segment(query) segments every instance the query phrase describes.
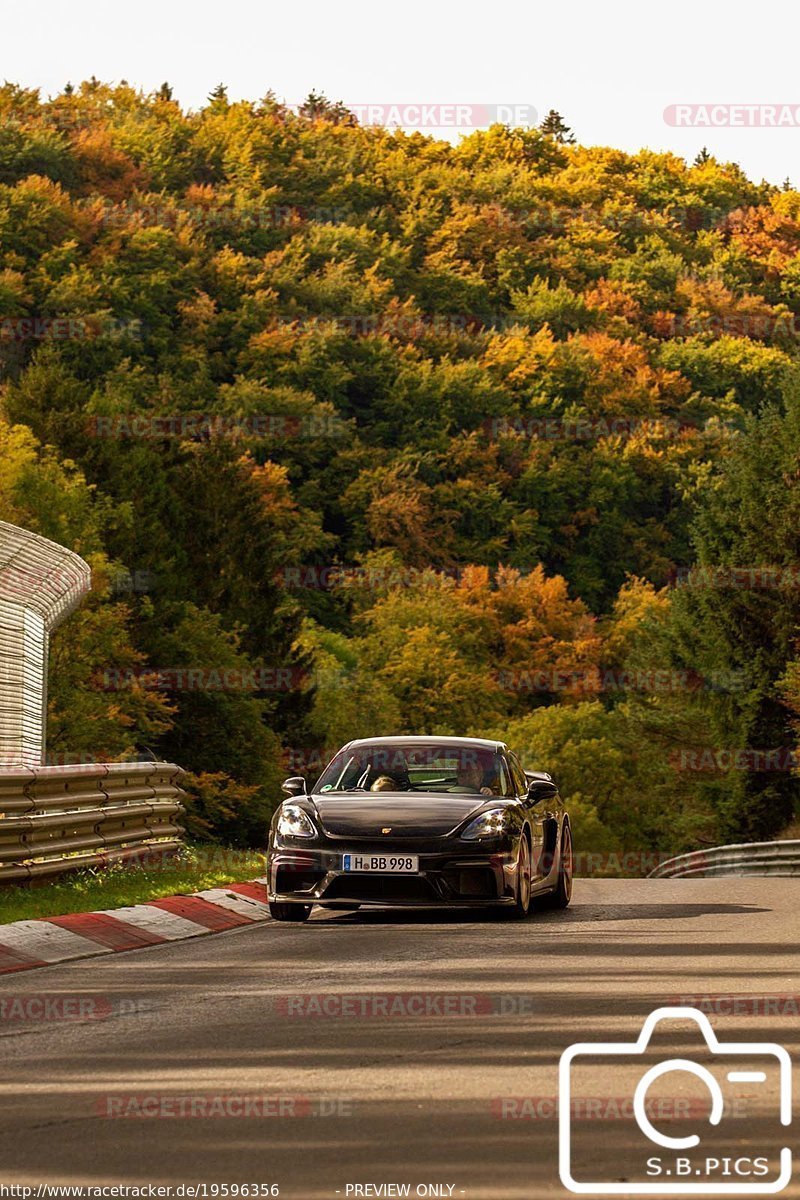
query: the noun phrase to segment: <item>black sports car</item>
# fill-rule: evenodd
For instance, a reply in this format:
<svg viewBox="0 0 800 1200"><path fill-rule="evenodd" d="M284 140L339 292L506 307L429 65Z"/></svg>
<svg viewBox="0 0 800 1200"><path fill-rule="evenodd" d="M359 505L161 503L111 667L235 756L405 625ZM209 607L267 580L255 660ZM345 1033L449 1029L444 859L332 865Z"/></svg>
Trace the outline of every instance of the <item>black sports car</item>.
<svg viewBox="0 0 800 1200"><path fill-rule="evenodd" d="M526 773L507 745L489 740L408 736L353 741L336 754L310 792L303 777L288 778L282 787L288 796L275 813L271 824L267 864L270 913L278 921L306 921L314 905L353 910L364 904L430 906L498 906L521 918L527 915L534 901L564 909L571 899L573 858L570 823L555 783L547 772Z"/></svg>

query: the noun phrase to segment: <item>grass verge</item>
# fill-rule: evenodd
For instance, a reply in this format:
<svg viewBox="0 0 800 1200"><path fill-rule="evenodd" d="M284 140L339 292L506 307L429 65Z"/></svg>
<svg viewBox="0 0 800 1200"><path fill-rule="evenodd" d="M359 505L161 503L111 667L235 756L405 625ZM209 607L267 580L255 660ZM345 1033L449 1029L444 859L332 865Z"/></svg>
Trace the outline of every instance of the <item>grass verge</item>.
<svg viewBox="0 0 800 1200"><path fill-rule="evenodd" d="M85 870L39 886L0 886L0 925L14 921L127 906L174 894L188 893L264 876L264 856L257 851L229 849L219 846L195 844L186 846L174 860L153 867L118 864L107 869Z"/></svg>

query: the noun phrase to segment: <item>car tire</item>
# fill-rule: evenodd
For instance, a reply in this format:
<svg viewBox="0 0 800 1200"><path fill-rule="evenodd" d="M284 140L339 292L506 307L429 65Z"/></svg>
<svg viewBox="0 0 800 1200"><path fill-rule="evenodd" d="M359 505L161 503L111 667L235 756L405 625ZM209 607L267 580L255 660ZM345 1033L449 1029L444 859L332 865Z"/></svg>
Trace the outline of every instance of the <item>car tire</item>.
<svg viewBox="0 0 800 1200"><path fill-rule="evenodd" d="M573 873L574 869L572 836L569 822L565 821L562 830L557 883L555 889L544 898L544 907L555 909L566 909L570 903L572 895Z"/></svg>
<svg viewBox="0 0 800 1200"><path fill-rule="evenodd" d="M309 919L311 912L311 905L307 905L282 902L269 902L269 912L272 919L278 921L304 922Z"/></svg>
<svg viewBox="0 0 800 1200"><path fill-rule="evenodd" d="M506 910L511 919L525 919L531 910L532 872L531 851L528 836L524 833L520 836L517 860L515 903Z"/></svg>

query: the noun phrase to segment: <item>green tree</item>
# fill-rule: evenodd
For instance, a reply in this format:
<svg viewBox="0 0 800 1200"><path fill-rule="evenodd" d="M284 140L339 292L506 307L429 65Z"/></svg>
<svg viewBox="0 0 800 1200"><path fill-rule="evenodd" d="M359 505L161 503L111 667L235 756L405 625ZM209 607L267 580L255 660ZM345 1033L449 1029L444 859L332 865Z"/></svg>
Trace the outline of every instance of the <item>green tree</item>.
<svg viewBox="0 0 800 1200"><path fill-rule="evenodd" d="M791 729L781 687L787 663L791 661L800 612L796 575L800 513L800 486L797 465L800 442L800 390L795 380L785 390L785 412L768 405L758 417L748 417L744 435L733 444L716 479L702 492L692 533L698 562L675 591L667 634L671 660L705 682L700 699L708 732L710 775L701 786L717 813L721 836L728 840L770 838L794 816L797 791L787 760ZM737 751L740 759L722 773L717 761L730 766Z"/></svg>
<svg viewBox="0 0 800 1200"><path fill-rule="evenodd" d="M544 134L560 144L574 144L576 140L571 129L566 124L560 114L555 109L550 109L538 127Z"/></svg>

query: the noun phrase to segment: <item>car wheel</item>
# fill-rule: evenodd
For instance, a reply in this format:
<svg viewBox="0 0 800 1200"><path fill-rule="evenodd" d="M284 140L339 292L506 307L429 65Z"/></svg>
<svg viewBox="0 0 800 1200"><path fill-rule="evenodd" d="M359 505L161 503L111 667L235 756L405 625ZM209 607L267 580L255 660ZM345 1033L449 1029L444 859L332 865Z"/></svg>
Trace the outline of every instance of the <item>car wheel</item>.
<svg viewBox="0 0 800 1200"><path fill-rule="evenodd" d="M531 888L532 870L530 845L524 832L520 838L517 861L516 878L516 892L514 905L509 909L509 914L512 918L523 919L529 915L531 904Z"/></svg>
<svg viewBox="0 0 800 1200"><path fill-rule="evenodd" d="M573 847L570 823L565 822L562 830L561 845L559 860L558 882L553 892L545 898L546 907L564 909L569 905L572 894L574 863L573 858Z"/></svg>
<svg viewBox="0 0 800 1200"><path fill-rule="evenodd" d="M281 921L304 922L310 917L312 905L295 904L284 902L269 902L269 910L272 920Z"/></svg>

